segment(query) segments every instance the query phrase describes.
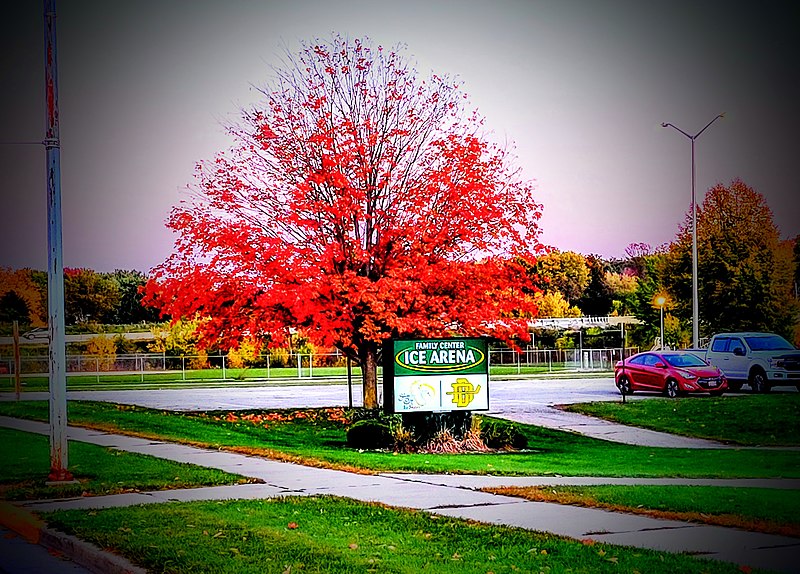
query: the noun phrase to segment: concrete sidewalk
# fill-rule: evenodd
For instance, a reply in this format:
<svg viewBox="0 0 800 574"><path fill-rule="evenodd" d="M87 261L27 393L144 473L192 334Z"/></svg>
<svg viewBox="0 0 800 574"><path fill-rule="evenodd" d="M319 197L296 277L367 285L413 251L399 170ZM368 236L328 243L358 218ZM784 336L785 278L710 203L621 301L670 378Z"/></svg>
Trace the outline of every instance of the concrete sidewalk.
<svg viewBox="0 0 800 574"><path fill-rule="evenodd" d="M632 427L577 413L568 412L549 405L526 409L524 412L506 410L492 414L516 422L541 426L553 429L566 431L613 442L652 447L675 448L711 449L743 448L739 446L735 447L716 441L687 437L636 427Z"/></svg>
<svg viewBox="0 0 800 574"><path fill-rule="evenodd" d="M507 477L433 476L406 474L363 475L311 467L225 452L105 433L81 428L69 427L69 439L217 469L263 480L264 484L255 484L78 498L58 501L30 502L18 505L32 511L77 508L84 509L175 501L262 498L293 495L304 496L325 494L427 511L432 513L518 527L583 539L674 552L689 552L705 557L784 572L800 572L796 558L800 552L800 539L621 513L523 500L481 492L479 488L504 485L617 483L622 484L714 484L720 486L755 486L773 488L799 488L800 480L742 480L710 481L662 479L617 479L558 477ZM47 435L49 426L45 423L0 417L0 425Z"/></svg>

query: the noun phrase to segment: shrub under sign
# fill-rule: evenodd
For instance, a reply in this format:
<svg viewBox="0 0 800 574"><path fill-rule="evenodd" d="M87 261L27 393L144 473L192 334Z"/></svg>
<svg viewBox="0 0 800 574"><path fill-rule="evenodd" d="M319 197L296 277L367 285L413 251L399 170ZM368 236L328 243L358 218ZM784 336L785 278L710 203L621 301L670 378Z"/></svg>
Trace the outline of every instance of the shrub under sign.
<svg viewBox="0 0 800 574"><path fill-rule="evenodd" d="M488 357L488 341L482 338L447 338L441 339L392 340L386 343L384 349L384 411L395 413L489 410Z"/></svg>

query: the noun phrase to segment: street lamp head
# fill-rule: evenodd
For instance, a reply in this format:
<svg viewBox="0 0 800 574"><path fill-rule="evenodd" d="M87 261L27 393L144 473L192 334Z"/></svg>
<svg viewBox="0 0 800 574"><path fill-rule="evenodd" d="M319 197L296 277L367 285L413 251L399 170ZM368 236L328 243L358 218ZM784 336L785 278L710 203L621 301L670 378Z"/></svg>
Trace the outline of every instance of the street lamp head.
<svg viewBox="0 0 800 574"><path fill-rule="evenodd" d="M663 307L666 303L666 297L662 295L656 297L655 302L659 307Z"/></svg>

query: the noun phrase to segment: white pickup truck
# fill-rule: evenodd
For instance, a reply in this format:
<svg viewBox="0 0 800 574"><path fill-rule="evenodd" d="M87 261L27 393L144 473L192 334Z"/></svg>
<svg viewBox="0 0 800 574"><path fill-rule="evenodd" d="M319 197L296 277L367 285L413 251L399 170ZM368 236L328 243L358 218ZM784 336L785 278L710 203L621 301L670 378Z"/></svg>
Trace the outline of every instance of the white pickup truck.
<svg viewBox="0 0 800 574"><path fill-rule="evenodd" d="M729 390L738 391L745 382L756 393L769 392L773 386L788 385L796 386L800 392L800 351L782 337L776 334L755 332L740 332L738 333L721 333L713 336L707 349L694 349L690 351L721 370L728 380Z"/></svg>

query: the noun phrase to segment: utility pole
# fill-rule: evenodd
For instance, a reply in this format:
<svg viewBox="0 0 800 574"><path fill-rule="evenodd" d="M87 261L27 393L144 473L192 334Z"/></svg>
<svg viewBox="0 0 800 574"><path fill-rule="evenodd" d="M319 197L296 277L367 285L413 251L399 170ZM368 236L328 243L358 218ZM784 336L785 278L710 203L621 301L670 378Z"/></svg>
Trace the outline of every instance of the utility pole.
<svg viewBox="0 0 800 574"><path fill-rule="evenodd" d="M49 367L50 482L72 481L72 477L68 470L65 329L64 308L64 292L62 242L59 117L56 45L56 15L55 0L44 0L45 68L46 114L46 136L44 142L47 158L48 258L48 309Z"/></svg>

